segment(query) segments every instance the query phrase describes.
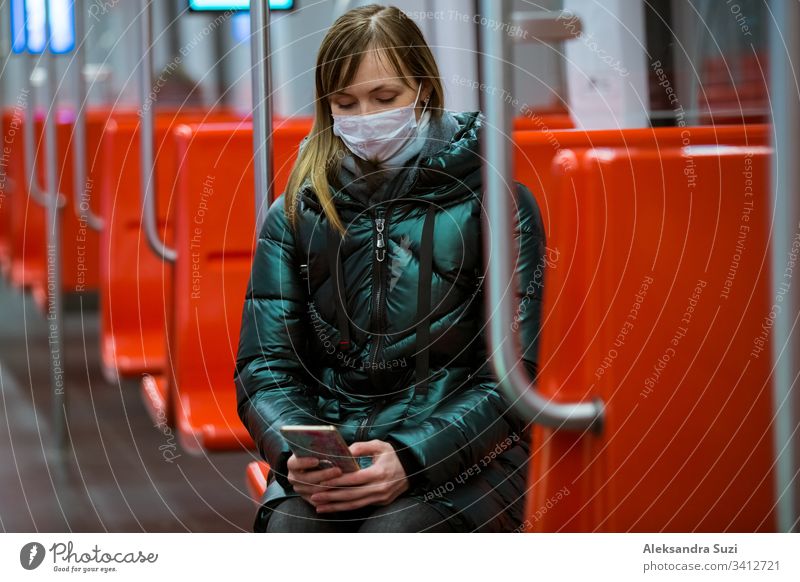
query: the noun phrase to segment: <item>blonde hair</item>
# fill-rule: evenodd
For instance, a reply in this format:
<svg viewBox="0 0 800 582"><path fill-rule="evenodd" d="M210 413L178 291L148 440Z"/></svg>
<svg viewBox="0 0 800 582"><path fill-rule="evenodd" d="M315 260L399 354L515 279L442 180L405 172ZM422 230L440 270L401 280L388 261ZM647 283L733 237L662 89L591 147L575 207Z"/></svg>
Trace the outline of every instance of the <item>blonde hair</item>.
<svg viewBox="0 0 800 582"><path fill-rule="evenodd" d="M432 117L438 119L444 107L444 94L437 63L418 26L397 7L372 4L350 10L337 19L326 34L318 53L315 74L316 82L315 117L312 129L291 171L285 191L285 211L289 223L294 229L297 224L297 205L300 189L309 181L330 223L344 236L345 228L336 210L330 190L330 182L337 176L348 150L342 141L332 133L332 114L328 96L345 89L353 80L364 56L372 50L377 50L378 57L387 56L391 68L407 87L413 87L407 80L413 77L419 84L427 80L432 88L428 104Z"/></svg>

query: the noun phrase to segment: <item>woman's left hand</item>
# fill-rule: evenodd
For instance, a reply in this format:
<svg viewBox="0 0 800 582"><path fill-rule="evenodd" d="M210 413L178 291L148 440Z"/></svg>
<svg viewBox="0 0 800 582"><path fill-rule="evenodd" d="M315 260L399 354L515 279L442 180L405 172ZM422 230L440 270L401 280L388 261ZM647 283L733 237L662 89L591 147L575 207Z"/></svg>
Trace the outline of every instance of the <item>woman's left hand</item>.
<svg viewBox="0 0 800 582"><path fill-rule="evenodd" d="M311 499L319 513L352 510L372 504L381 505L388 505L409 488L407 476L391 444L380 440L363 441L350 444L349 449L354 456L371 456L374 462L367 468L345 474L323 482L319 485L332 489L311 495Z"/></svg>

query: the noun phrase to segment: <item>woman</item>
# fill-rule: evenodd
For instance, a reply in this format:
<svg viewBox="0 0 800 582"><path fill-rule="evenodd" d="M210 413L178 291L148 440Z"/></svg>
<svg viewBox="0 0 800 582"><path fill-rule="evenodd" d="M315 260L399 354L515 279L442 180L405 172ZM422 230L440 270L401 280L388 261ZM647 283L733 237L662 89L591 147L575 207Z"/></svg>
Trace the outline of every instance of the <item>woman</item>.
<svg viewBox="0 0 800 582"><path fill-rule="evenodd" d="M304 140L286 188L269 209L259 236L244 308L235 375L239 415L271 469L270 482L254 528L259 531L513 531L522 521L529 447L527 428L515 417L499 391L487 361L480 277L482 271L480 113L446 111L437 64L418 27L397 8L369 5L348 11L334 23L320 47L316 72L316 114L313 130ZM540 274L545 242L540 214L531 192L515 182L519 223L513 234L521 249L517 262L519 309L516 319L528 369L535 378L542 285ZM279 433L281 425L336 425L355 456L372 458L371 466L343 476L338 468L317 468L318 459L296 459Z"/></svg>

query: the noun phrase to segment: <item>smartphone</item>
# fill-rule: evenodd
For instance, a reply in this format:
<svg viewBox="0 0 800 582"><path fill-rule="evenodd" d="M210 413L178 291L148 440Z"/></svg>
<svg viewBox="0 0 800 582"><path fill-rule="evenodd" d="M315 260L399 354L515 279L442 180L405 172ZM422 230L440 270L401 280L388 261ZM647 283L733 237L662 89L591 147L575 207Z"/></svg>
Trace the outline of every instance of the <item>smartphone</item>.
<svg viewBox="0 0 800 582"><path fill-rule="evenodd" d="M300 457L315 457L320 459L319 468L323 469L338 466L345 473L360 470L360 465L356 458L352 455L344 440L336 427L331 425L321 425L317 426L307 425L286 425L280 429L283 436L288 443L295 456Z"/></svg>

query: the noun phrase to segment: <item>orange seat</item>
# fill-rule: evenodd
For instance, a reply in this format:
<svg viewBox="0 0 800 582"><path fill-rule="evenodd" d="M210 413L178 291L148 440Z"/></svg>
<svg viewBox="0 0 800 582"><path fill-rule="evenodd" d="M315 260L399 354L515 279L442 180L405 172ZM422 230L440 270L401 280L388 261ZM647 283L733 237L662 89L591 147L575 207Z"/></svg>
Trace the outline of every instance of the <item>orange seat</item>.
<svg viewBox="0 0 800 582"><path fill-rule="evenodd" d="M20 199L22 190L24 186L24 177L22 137L22 120L23 110L9 108L3 110L0 119L4 149L0 154L0 272L5 277L10 277L12 245L12 229L13 225L11 207L15 198Z"/></svg>
<svg viewBox="0 0 800 582"><path fill-rule="evenodd" d="M581 272L583 243L575 220L579 213L578 199L575 194L564 196L562 183L564 171L576 166L576 156L590 148L648 149L657 152L687 144L702 145L766 145L769 141L769 127L765 125L748 126L692 127L669 127L613 130L523 131L514 132L514 179L527 185L534 195L541 210L547 239L546 267L550 270L557 262L559 266L549 276L547 290L558 298L559 309L550 314L550 323L563 337L565 345L584 346L588 340L580 334L589 333L571 324L575 314L586 308L584 293L575 293L571 289L586 289L591 283L592 273ZM563 363L562 378L571 378L570 373L575 373L573 358L569 357Z"/></svg>
<svg viewBox="0 0 800 582"><path fill-rule="evenodd" d="M16 189L9 201L7 240L6 270L14 284L31 289L39 307L45 309L47 283L47 254L46 209L30 197L28 191L28 178L25 174L23 131L24 121L17 117L18 130L10 147L14 160L11 177ZM72 157L74 153L73 129L74 125L74 111L58 110L55 117L57 143L56 148L56 173L59 181L58 190L64 197L65 205L59 212L60 226L61 292L81 292L95 290L98 284L98 234L86 224L80 221L73 209L74 186ZM99 146L100 134L107 118L111 114L109 110L89 110L86 115L87 127L87 186L84 199L90 207L96 207L97 185L105 166ZM47 190L42 114L35 115L35 134L39 183ZM134 115L134 112L118 112L113 115Z"/></svg>
<svg viewBox="0 0 800 582"><path fill-rule="evenodd" d="M267 481L270 469L269 465L265 462L261 461L255 461L248 464L246 471L246 484L252 499L259 504L265 493L267 486Z"/></svg>
<svg viewBox="0 0 800 582"><path fill-rule="evenodd" d="M171 297L172 266L156 257L149 247L141 225L142 210L140 188L140 148L139 123L137 118L117 118L109 121L103 132L100 145L108 170L103 176L100 215L105 225L100 237L100 324L102 361L104 373L111 380L119 377L136 377L146 373L163 373L167 363L165 340L166 321L171 317L171 307L167 298ZM157 112L155 127L155 176L158 232L161 238L171 245L172 227L169 217L176 172L174 142L169 136L171 130L181 122L239 118L237 114L228 112L210 113L195 110L177 111L164 111Z"/></svg>
<svg viewBox="0 0 800 582"><path fill-rule="evenodd" d="M517 116L513 118L513 131L541 131L571 129L575 127L571 116L566 112L529 111L527 115Z"/></svg>
<svg viewBox="0 0 800 582"><path fill-rule="evenodd" d="M241 124L186 124L174 130L179 168L176 190L175 248L178 256L175 266L173 318L169 332L173 365L168 376L170 397L174 398L177 433L183 447L190 452L253 449L252 439L237 414L233 375L244 297L250 272L255 241L255 209L252 156L253 146L252 129ZM284 123L275 122L274 137L275 194L285 187L301 140L311 129L310 121Z"/></svg>
<svg viewBox="0 0 800 582"><path fill-rule="evenodd" d="M60 229L61 288L63 293L77 293L97 290L99 283L99 234L76 215L73 208L75 193L73 177L73 158L75 154L74 129L75 118L73 111L63 110L56 115L56 137L58 192L64 196L65 206L59 211ZM93 109L86 112L86 179L84 192L78 194L89 208L99 208L98 201L102 174L107 169L100 144L103 129L111 115L133 117L134 112L113 112L107 109ZM46 270L35 270L31 281L33 296L42 311L46 308L48 282ZM33 259L36 264L47 264L46 248L36 244ZM41 235L46 243L46 232L42 231ZM44 212L37 204L37 212ZM45 179L42 186L48 188Z"/></svg>
<svg viewBox="0 0 800 582"><path fill-rule="evenodd" d="M110 170L103 180L100 215L104 223L100 244L100 327L103 370L107 378L138 376L144 373L162 371L165 367L165 334L166 301L171 289L170 265L159 260L149 249L141 228L140 163L138 121L127 120L110 120L103 133L102 144ZM173 236L166 219L171 181L169 176L174 176L174 151L171 140L165 139L173 121L159 119L155 131L156 164L154 181L160 194L157 198L158 232L170 243Z"/></svg>
<svg viewBox="0 0 800 582"><path fill-rule="evenodd" d="M769 148L700 146L685 148L592 149L565 153L560 195L550 195L554 224L547 246L561 251L557 264L547 266L539 389L544 397L569 402L600 396L606 404L605 426L601 435L575 433L538 426L534 428L526 527L531 531L775 531L770 423L772 418L769 343L761 328L772 306L768 257L770 214L768 191Z"/></svg>
<svg viewBox="0 0 800 582"><path fill-rule="evenodd" d="M25 153L23 133L26 120L20 119L16 138L10 146L10 175L16 187L15 195L5 200L9 204L8 219L10 225L8 242L9 256L8 271L12 285L23 288L30 288L35 280L40 280L45 272L46 242L45 219L45 208L33 200L29 195L29 178L25 172L24 159ZM36 169L39 184L44 184L44 143L42 139L43 123L43 112L37 111L34 115L34 149L36 153Z"/></svg>

